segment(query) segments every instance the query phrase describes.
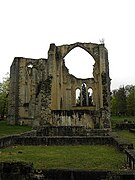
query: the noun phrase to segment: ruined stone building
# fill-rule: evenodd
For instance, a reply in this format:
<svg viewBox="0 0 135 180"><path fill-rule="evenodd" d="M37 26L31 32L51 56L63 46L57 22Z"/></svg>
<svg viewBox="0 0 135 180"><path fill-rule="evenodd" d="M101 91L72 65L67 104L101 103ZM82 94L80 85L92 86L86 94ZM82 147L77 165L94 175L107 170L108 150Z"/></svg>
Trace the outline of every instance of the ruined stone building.
<svg viewBox="0 0 135 180"><path fill-rule="evenodd" d="M109 73L108 52L104 45L105 44L85 43L75 43L68 45L56 46L55 44L51 44L48 53L48 59L33 59L18 57L15 58L11 66L10 75L10 86L9 101L8 120L10 124L27 124L33 126L40 126L48 124L52 125L63 126L85 126L91 128L111 128L110 121L110 80ZM85 79L77 78L71 74L70 74L68 69L65 65L64 58L68 53L76 47L80 47L89 53L93 58L95 62L93 69L93 77ZM77 94L77 90L79 93L78 99L76 98Z"/></svg>

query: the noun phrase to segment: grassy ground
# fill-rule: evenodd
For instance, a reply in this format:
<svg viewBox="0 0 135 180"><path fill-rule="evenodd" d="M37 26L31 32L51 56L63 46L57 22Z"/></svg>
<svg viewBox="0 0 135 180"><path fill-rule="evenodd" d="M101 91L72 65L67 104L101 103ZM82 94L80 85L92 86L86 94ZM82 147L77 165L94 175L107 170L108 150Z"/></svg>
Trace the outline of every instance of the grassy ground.
<svg viewBox="0 0 135 180"><path fill-rule="evenodd" d="M7 125L6 121L0 121L0 138L1 136L5 136L9 135L22 133L28 131L32 130L31 129L31 127L25 126L19 126L11 125Z"/></svg>
<svg viewBox="0 0 135 180"><path fill-rule="evenodd" d="M96 170L119 170L123 168L123 167L125 156L124 154L117 151L114 147L102 145L91 145L93 146L84 145L82 146L80 145L76 146L17 146L9 147L5 149L1 149L0 154L0 161L18 161L33 162L35 168L62 168L67 169L65 168L75 169Z"/></svg>
<svg viewBox="0 0 135 180"><path fill-rule="evenodd" d="M127 117L129 116L125 117L127 116L111 116L111 119L112 127L115 128L115 125L118 123L120 123L124 121L125 120L132 121L130 122L135 122L135 116Z"/></svg>
<svg viewBox="0 0 135 180"><path fill-rule="evenodd" d="M121 169L124 163L125 158L125 154L118 152L114 147L99 145L85 146L81 146L77 145L79 146L14 146L3 149L0 150L0 161L18 161L33 162L35 168L63 168L93 170L98 170L102 169L107 170L117 170ZM11 126L6 124L6 121L0 121L0 136L4 136L14 134L18 134L27 131L31 130L31 128L27 126ZM122 138L127 139L132 143L133 143L135 148L135 134L130 133L127 131L117 131L118 135ZM122 122L125 118L126 119L130 121L135 121L135 117L127 117L129 118L121 117L114 117L113 115L112 119L111 117L113 126L114 127L116 123Z"/></svg>
<svg viewBox="0 0 135 180"><path fill-rule="evenodd" d="M121 138L128 140L128 142L133 143L135 149L135 134L130 132L127 130L120 130L122 131L117 131L118 136Z"/></svg>
<svg viewBox="0 0 135 180"><path fill-rule="evenodd" d="M117 130L117 133L120 138L128 140L128 142L133 143L133 144L135 148L135 134L130 132L127 130ZM115 125L118 123L120 123L124 121L125 120L132 122L135 122L135 116L128 117L122 116L124 117L120 116L121 117L115 116L113 116L111 117L112 127L115 128Z"/></svg>

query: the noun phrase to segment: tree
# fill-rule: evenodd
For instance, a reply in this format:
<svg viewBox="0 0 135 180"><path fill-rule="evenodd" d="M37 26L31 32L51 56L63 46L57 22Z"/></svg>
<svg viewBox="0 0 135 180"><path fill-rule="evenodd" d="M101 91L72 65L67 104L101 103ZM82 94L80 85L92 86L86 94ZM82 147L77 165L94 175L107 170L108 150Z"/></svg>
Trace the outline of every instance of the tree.
<svg viewBox="0 0 135 180"><path fill-rule="evenodd" d="M128 115L135 116L135 86L131 86L133 87L130 87L129 92L128 90L127 101L127 111Z"/></svg>
<svg viewBox="0 0 135 180"><path fill-rule="evenodd" d="M135 116L135 86L131 85L128 85L124 87L121 87L118 89L112 91L111 104L111 111L113 115L124 115Z"/></svg>
<svg viewBox="0 0 135 180"><path fill-rule="evenodd" d="M118 108L118 104L117 91L119 90L113 90L111 98L111 113L114 115L118 115L118 110L119 112Z"/></svg>
<svg viewBox="0 0 135 180"><path fill-rule="evenodd" d="M1 83L0 84L0 117L2 120L5 116L6 114L7 116L8 106L8 100L9 86L9 74L6 74L6 77L3 78L3 82Z"/></svg>
<svg viewBox="0 0 135 180"><path fill-rule="evenodd" d="M120 88L119 89L117 93L117 99L118 97L117 101L118 100L117 104L118 102L118 107L119 113L118 111L119 115L126 115L127 113L127 102L126 91L124 87L124 86Z"/></svg>
<svg viewBox="0 0 135 180"><path fill-rule="evenodd" d="M111 105L111 110L112 114L119 115L126 115L127 113L127 95L126 95L127 93L124 87L125 86L121 87L117 90L114 90L112 94Z"/></svg>

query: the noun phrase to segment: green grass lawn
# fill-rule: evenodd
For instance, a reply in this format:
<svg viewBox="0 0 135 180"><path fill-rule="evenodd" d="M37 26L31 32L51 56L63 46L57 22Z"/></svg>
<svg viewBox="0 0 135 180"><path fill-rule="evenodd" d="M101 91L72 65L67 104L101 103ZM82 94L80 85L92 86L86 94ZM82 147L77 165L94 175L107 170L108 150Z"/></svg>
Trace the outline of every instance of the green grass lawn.
<svg viewBox="0 0 135 180"><path fill-rule="evenodd" d="M127 130L123 130L119 131L118 129L117 133L120 138L128 140L128 142L133 143L133 144L135 148L135 134L130 132Z"/></svg>
<svg viewBox="0 0 135 180"><path fill-rule="evenodd" d="M31 129L31 127L27 126L21 126L9 125L5 122L7 121L0 121L0 138L1 136L5 136L9 135L22 133L28 131L32 130Z"/></svg>
<svg viewBox="0 0 135 180"><path fill-rule="evenodd" d="M118 152L114 147L105 145L94 145L90 146L86 145L68 146L16 146L18 145L14 146L3 149L0 150L0 161L16 161L31 162L33 163L35 168L37 169L44 168L62 168L66 169L68 168L72 169L95 170L119 170L123 168L124 162L126 158L125 154L123 153ZM0 136L5 136L9 135L22 133L31 130L31 128L32 127L24 126L7 125L6 121L0 121ZM135 145L135 134L130 133L127 131L118 131L117 133L121 138L128 139ZM113 125L120 122L124 120L124 117L112 117L112 121ZM132 120L133 122L133 117L131 118L127 118L128 120Z"/></svg>
<svg viewBox="0 0 135 180"><path fill-rule="evenodd" d="M132 122L135 122L135 116L129 116L131 117L125 116L111 116L111 120L112 128L115 128L115 125L118 123L124 122L125 119Z"/></svg>
<svg viewBox="0 0 135 180"><path fill-rule="evenodd" d="M80 146L82 145L73 146L69 145L71 146L14 146L3 149L0 150L0 161L18 161L29 162L33 162L34 166L36 169L41 168L52 168L62 168L66 169L68 168L72 169L99 170L119 170L123 168L125 157L124 153L122 153L118 152L115 148L111 146L99 145L94 145L90 146L86 145Z"/></svg>
<svg viewBox="0 0 135 180"><path fill-rule="evenodd" d="M116 131L118 135L120 138L128 140L131 144L132 142L135 148L135 134L130 132L127 130L118 130ZM115 128L115 125L118 123L120 123L124 121L125 119L131 122L135 122L135 117L134 116L128 117L122 116L124 117L112 116L111 119L112 127Z"/></svg>

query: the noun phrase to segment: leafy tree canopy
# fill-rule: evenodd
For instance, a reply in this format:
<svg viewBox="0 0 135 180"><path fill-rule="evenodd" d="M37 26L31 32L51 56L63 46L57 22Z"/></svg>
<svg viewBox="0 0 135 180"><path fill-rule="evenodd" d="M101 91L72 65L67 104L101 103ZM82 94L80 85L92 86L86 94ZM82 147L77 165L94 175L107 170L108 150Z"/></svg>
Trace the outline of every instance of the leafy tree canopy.
<svg viewBox="0 0 135 180"><path fill-rule="evenodd" d="M9 73L7 73L5 77L4 77L2 82L0 82L0 118L2 118L3 120L4 116L8 115L7 114L8 104L8 100L9 86Z"/></svg>
<svg viewBox="0 0 135 180"><path fill-rule="evenodd" d="M126 85L128 86L123 87L125 86L118 88L120 89L116 89L112 91L111 106L111 111L113 115L124 115L135 116L135 86L131 85Z"/></svg>

